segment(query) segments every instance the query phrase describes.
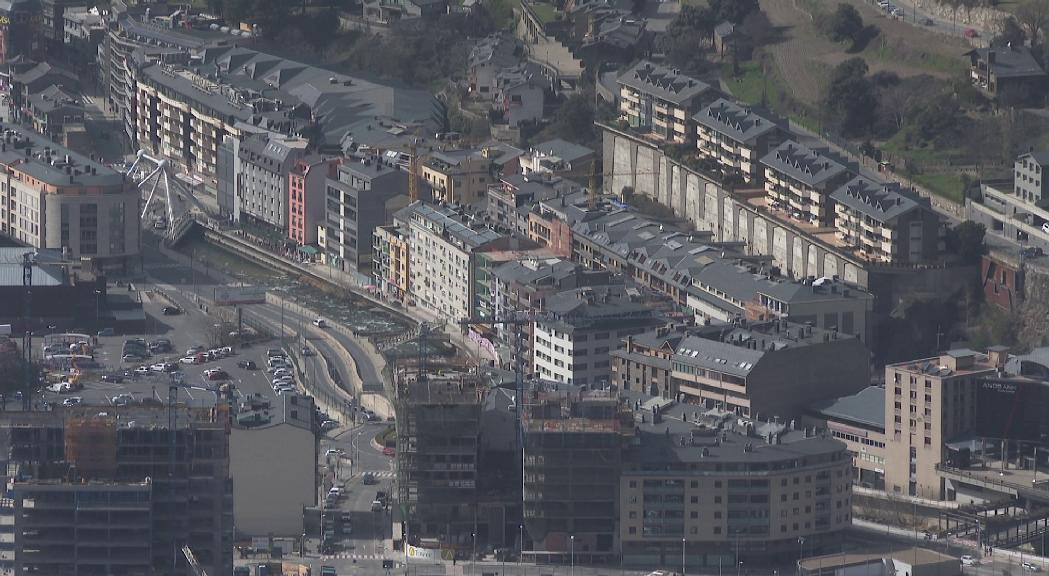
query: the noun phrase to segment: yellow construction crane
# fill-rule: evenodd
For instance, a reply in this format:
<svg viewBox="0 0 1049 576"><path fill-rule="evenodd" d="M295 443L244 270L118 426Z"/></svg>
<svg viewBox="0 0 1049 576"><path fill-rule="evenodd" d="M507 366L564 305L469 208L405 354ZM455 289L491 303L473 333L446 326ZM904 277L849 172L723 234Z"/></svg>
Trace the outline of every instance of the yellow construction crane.
<svg viewBox="0 0 1049 576"><path fill-rule="evenodd" d="M418 177L419 167L417 139L412 139L410 146L409 177L408 188L410 203L419 200L419 190Z"/></svg>

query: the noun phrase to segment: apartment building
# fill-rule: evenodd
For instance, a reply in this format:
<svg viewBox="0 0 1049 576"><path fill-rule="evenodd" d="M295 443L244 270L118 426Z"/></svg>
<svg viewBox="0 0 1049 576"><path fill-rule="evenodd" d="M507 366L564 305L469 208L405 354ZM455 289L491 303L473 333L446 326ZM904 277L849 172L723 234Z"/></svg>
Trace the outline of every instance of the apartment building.
<svg viewBox="0 0 1049 576"><path fill-rule="evenodd" d="M0 58L0 62L11 62L18 56L29 57L39 52L38 41L38 30L39 24L37 18L38 4L30 0L13 0L0 6Z"/></svg>
<svg viewBox="0 0 1049 576"><path fill-rule="evenodd" d="M730 412L745 417L799 419L811 403L858 392L869 385L870 377L870 353L858 338L780 320L765 323L741 322L728 325L712 325L697 328L697 332L682 339L671 357L671 386L687 402ZM826 362L826 358L834 358L835 362Z"/></svg>
<svg viewBox="0 0 1049 576"><path fill-rule="evenodd" d="M498 183L490 185L487 192L487 215L491 220L521 236L528 237L529 214L539 202L550 200L557 197L570 195L579 189L579 185L549 173L533 172L526 174L513 174L501 177Z"/></svg>
<svg viewBox="0 0 1049 576"><path fill-rule="evenodd" d="M324 247L327 260L345 271L363 271L370 274L371 269L374 229L390 222L394 213L408 204L408 173L378 157L368 157L361 159L348 160L338 167L337 179L328 178L326 186L327 194ZM422 191L428 199L429 188L421 185Z"/></svg>
<svg viewBox="0 0 1049 576"><path fill-rule="evenodd" d="M784 211L790 218L818 226L834 226L835 214L828 196L853 177L848 168L824 150L814 150L790 140L779 145L760 160L764 168L766 198L772 208Z"/></svg>
<svg viewBox="0 0 1049 576"><path fill-rule="evenodd" d="M672 372L671 359L680 343L685 337L695 332L690 326L669 325L622 338L622 346L616 348L611 351L612 386L617 389L664 399L672 399L679 398L678 390L671 376Z"/></svg>
<svg viewBox="0 0 1049 576"><path fill-rule="evenodd" d="M0 163L4 168L0 181L0 233L29 246L68 251L68 257L88 263L87 267L99 272L126 274L136 267L140 249L140 193L124 177L107 166L59 145L29 130L4 124L0 138Z"/></svg>
<svg viewBox="0 0 1049 576"><path fill-rule="evenodd" d="M770 117L757 113L749 108L721 98L703 109L692 117L697 127L697 146L700 157L714 163L722 173L728 176L739 176L747 184L762 181L764 174L761 159L771 150L779 145L787 133Z"/></svg>
<svg viewBox="0 0 1049 576"><path fill-rule="evenodd" d="M337 178L339 159L314 155L298 158L289 170L288 196L288 238L299 245L313 244L317 242L317 226L325 222L326 212L326 185L328 179Z"/></svg>
<svg viewBox="0 0 1049 576"><path fill-rule="evenodd" d="M396 413L397 419L397 478L398 500L407 515L407 536L410 542L417 545L420 539L436 539L443 544L461 546L476 544L477 528L477 480L481 409L486 394L476 375L433 376L426 374L404 375L397 383Z"/></svg>
<svg viewBox="0 0 1049 576"><path fill-rule="evenodd" d="M501 116L498 123L513 128L518 128L523 124L535 123L543 118L545 98L544 82L540 78L536 78L532 70L528 65L523 64L498 71L495 80L495 105L494 110Z"/></svg>
<svg viewBox="0 0 1049 576"><path fill-rule="evenodd" d="M619 340L628 335L639 333L663 324L664 320L650 307L629 297L622 285L589 286L566 291L546 297L544 314L533 322L533 372L540 378L554 382L605 387L610 381L611 373L610 351L618 346Z"/></svg>
<svg viewBox="0 0 1049 576"><path fill-rule="evenodd" d="M479 150L473 149L448 151L435 151L424 158L420 164L422 177L432 189L434 201L456 204L476 204L485 201L488 186L494 181L489 160Z"/></svg>
<svg viewBox="0 0 1049 576"><path fill-rule="evenodd" d="M885 369L885 414L887 446L885 452L885 490L892 494L900 494L936 500L953 499L953 492L936 468L946 462L947 443L963 433L971 431L980 409L977 402L977 380L997 374L997 370L1005 365L1004 351L998 350L983 354L967 349L949 350L940 356L887 365Z"/></svg>
<svg viewBox="0 0 1049 576"><path fill-rule="evenodd" d="M799 540L816 549L839 543L841 531L851 526L850 458L844 444L836 439L818 436L787 423L746 421L731 413L714 410L696 412L692 406L656 398L639 397L634 402L634 436L624 450L620 480L619 533L624 565L703 571L781 561L798 553Z"/></svg>
<svg viewBox="0 0 1049 576"><path fill-rule="evenodd" d="M664 141L675 143L689 143L695 139L695 129L691 118L703 107L705 95L712 90L709 85L683 74L678 70L658 65L643 59L618 77L620 118L626 121L630 127Z"/></svg>
<svg viewBox="0 0 1049 576"><path fill-rule="evenodd" d="M473 317L476 298L476 252L490 246L502 236L486 226L475 221L467 214L445 207L419 202L411 205L406 215L410 236L409 265L411 272L409 279L410 291L416 304L452 322Z"/></svg>
<svg viewBox="0 0 1049 576"><path fill-rule="evenodd" d="M932 209L930 201L902 188L901 184L877 182L862 176L857 176L829 196L834 204L836 235L840 241L854 248L861 255L872 260L893 263L914 263L925 262L939 257L944 248L945 227Z"/></svg>
<svg viewBox="0 0 1049 576"><path fill-rule="evenodd" d="M1002 47L977 48L965 54L970 58L970 77L973 84L995 97L1008 97L1021 101L1029 99L1045 87L1046 73L1027 46L1010 46Z"/></svg>
<svg viewBox="0 0 1049 576"><path fill-rule="evenodd" d="M852 459L852 482L862 487L881 491L885 490L886 447L885 422L885 387L870 386L855 394L816 403L807 412L803 420L806 426L812 425L828 432L830 436L844 442Z"/></svg>
<svg viewBox="0 0 1049 576"><path fill-rule="evenodd" d="M40 10L40 34L43 47L49 55L59 55L63 52L65 33L65 23L64 14L67 9L75 7L84 7L87 3L83 0L39 0Z"/></svg>
<svg viewBox="0 0 1049 576"><path fill-rule="evenodd" d="M516 43L512 38L499 34L493 34L479 40L472 47L467 63L468 82L471 95L485 99L492 99L495 93L496 77L499 72L520 62L520 58L515 55Z"/></svg>
<svg viewBox="0 0 1049 576"><path fill-rule="evenodd" d="M549 383L539 380L530 385L523 407L524 455L523 519L525 534L521 552L525 559L537 562L555 562L604 563L616 559L618 554L617 536L619 520L619 480L621 471L622 445L633 435L633 425L627 412L608 391L588 389L575 385Z"/></svg>
<svg viewBox="0 0 1049 576"><path fill-rule="evenodd" d="M289 191L291 170L307 153L308 142L304 139L284 136L276 133L263 133L249 136L241 142L237 159L239 170L236 192L239 197L239 217L248 216L261 223L267 224L283 232L289 231L290 196Z"/></svg>
<svg viewBox="0 0 1049 576"><path fill-rule="evenodd" d="M1019 155L1014 163L1014 173L1013 186L1015 196L1026 202L1040 206L1046 205L1043 199L1049 200L1049 178L1045 177L1046 168L1049 168L1049 150L1035 151Z"/></svg>
<svg viewBox="0 0 1049 576"><path fill-rule="evenodd" d="M587 182L596 159L595 153L592 149L560 139L554 139L533 145L519 160L522 173L546 173L579 182Z"/></svg>
<svg viewBox="0 0 1049 576"><path fill-rule="evenodd" d="M410 231L402 222L389 225L376 227L374 231L373 260L374 271L373 276L380 293L399 301L403 301L408 295L410 288Z"/></svg>
<svg viewBox="0 0 1049 576"><path fill-rule="evenodd" d="M0 510L0 524L13 526L15 539L0 543L15 574L155 574L181 576L185 570L172 543L189 546L208 573L232 574L233 526L233 495L229 472L229 417L224 405L191 408L182 404L170 410L164 405L136 404L132 406L108 406L103 414L97 406L60 407L48 412L7 412L0 421L0 458L8 471L7 490L10 506ZM176 454L168 454L174 443Z"/></svg>
<svg viewBox="0 0 1049 576"><path fill-rule="evenodd" d="M778 279L760 279L755 291L755 295L745 306L745 318L756 321L765 321L775 319L784 319L796 324L810 325L828 331L852 335L869 344L873 335L872 324L874 297L870 292L862 290L835 277L807 278L795 282Z"/></svg>

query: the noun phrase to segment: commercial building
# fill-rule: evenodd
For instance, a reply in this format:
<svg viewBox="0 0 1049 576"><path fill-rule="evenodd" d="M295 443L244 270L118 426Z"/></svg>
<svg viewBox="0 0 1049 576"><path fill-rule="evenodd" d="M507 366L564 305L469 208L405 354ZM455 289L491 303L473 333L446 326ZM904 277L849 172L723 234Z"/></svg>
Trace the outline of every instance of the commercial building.
<svg viewBox="0 0 1049 576"><path fill-rule="evenodd" d="M893 263L919 263L936 259L943 250L943 236L945 228L931 206L930 201L906 190L900 184L878 182L862 176L857 176L829 196L834 203L836 234L842 242L858 251L860 255L871 260Z"/></svg>
<svg viewBox="0 0 1049 576"><path fill-rule="evenodd" d="M308 142L304 139L284 136L277 133L260 133L246 137L240 144L237 158L238 176L236 187L239 209L236 219L247 216L282 231L289 230L289 197L290 174L297 162L306 155Z"/></svg>
<svg viewBox="0 0 1049 576"><path fill-rule="evenodd" d="M953 489L938 472L937 468L947 461L947 442L973 429L979 410L976 381L995 374L1005 363L1004 352L995 350L985 354L966 349L950 350L940 356L887 365L885 369L886 396L885 401L886 445L885 488L887 492L937 500L954 500Z"/></svg>
<svg viewBox="0 0 1049 576"><path fill-rule="evenodd" d="M762 158L761 163L764 167L766 197L773 208L782 210L793 219L819 226L834 226L835 214L828 196L853 177L846 166L831 156L827 151L811 149L790 139L779 145Z"/></svg>
<svg viewBox="0 0 1049 576"><path fill-rule="evenodd" d="M86 71L90 70L92 76L99 74L98 67L99 45L103 42L106 32L106 26L97 7L88 8L84 6L69 6L64 11L63 16L64 50L66 59Z"/></svg>
<svg viewBox="0 0 1049 576"><path fill-rule="evenodd" d="M411 205L406 215L410 236L410 291L417 305L453 322L473 317L477 291L476 278L476 252L490 246L502 236L486 226L475 222L467 214L445 207L419 202Z"/></svg>
<svg viewBox="0 0 1049 576"><path fill-rule="evenodd" d="M424 158L420 165L422 177L431 188L434 201L456 204L474 204L482 202L485 198L488 186L493 180L489 161L480 150L472 149L450 151L435 151Z"/></svg>
<svg viewBox="0 0 1049 576"><path fill-rule="evenodd" d="M102 414L97 406L58 407L48 412L7 412L0 421L0 457L7 472L7 507L0 510L5 525L13 526L14 538L1 543L10 568L17 574L156 574L180 576L185 572L176 550L184 545L192 548L198 561L212 574L232 573L233 521L233 496L229 473L229 426L226 406L197 407L136 404L132 406L107 406Z"/></svg>
<svg viewBox="0 0 1049 576"><path fill-rule="evenodd" d="M368 271L372 261L373 235L376 228L389 223L394 213L408 204L408 173L378 157L348 160L339 166L337 179L329 178L326 185L327 195L324 243L325 254L330 263L337 265L344 271ZM420 184L422 190L428 199L429 187Z"/></svg>
<svg viewBox="0 0 1049 576"><path fill-rule="evenodd" d="M800 419L805 409L814 402L857 392L868 386L870 379L870 353L857 338L803 325L792 324L782 320L763 323L742 322L732 325L714 325L697 328L697 333L682 339L671 357L672 385L686 402L731 412L744 417Z"/></svg>
<svg viewBox="0 0 1049 576"><path fill-rule="evenodd" d="M833 437L845 443L852 458L852 480L854 484L867 488L881 491L885 490L886 444L885 427L885 387L870 386L855 394L816 403L807 412L803 421L826 431Z"/></svg>
<svg viewBox="0 0 1049 576"><path fill-rule="evenodd" d="M635 437L625 445L620 483L619 528L623 564L638 566L660 566L710 570L722 566L742 566L777 562L797 554L799 538L812 547L827 547L840 541L841 531L851 526L850 458L843 443L782 423L743 420L733 413L716 410L695 411L693 406L655 398L639 397L634 402Z"/></svg>
<svg viewBox="0 0 1049 576"><path fill-rule="evenodd" d="M1046 178L1045 169L1049 168L1049 150L1034 152L1035 151L1019 155L1014 163L1013 191L1015 196L1023 201L1043 207L1046 205L1043 199L1049 200L1049 178Z"/></svg>
<svg viewBox="0 0 1049 576"><path fill-rule="evenodd" d="M618 557L619 487L623 446L633 434L633 425L629 415L609 391L564 384L536 381L526 393L523 406L524 474L523 517L526 541L522 543L522 557L538 562L560 562L599 563L612 561Z"/></svg>
<svg viewBox="0 0 1049 576"><path fill-rule="evenodd" d="M317 227L324 223L326 215L326 190L327 180L337 176L338 167L340 163L339 159L313 155L298 159L289 171L288 198L289 213L288 226L288 238L300 245L313 244L317 242Z"/></svg>
<svg viewBox="0 0 1049 576"><path fill-rule="evenodd" d="M611 375L610 351L618 346L619 340L628 335L642 332L665 323L651 307L630 297L622 285L588 286L565 291L546 297L544 314L533 322L533 371L538 377L548 381L603 388L609 383Z"/></svg>
<svg viewBox="0 0 1049 576"><path fill-rule="evenodd" d="M479 444L481 409L486 394L476 374L458 374L435 376L421 372L401 375L397 385L396 411L397 421L397 477L398 500L406 513L408 543L417 544L420 539L436 539L444 545L465 547L476 542L477 522L477 463Z"/></svg>
<svg viewBox="0 0 1049 576"><path fill-rule="evenodd" d="M697 126L697 146L700 157L713 162L722 173L741 177L744 182L749 183L762 180L764 173L760 160L772 149L779 145L786 134L775 121L750 109L721 98L691 117Z"/></svg>
<svg viewBox="0 0 1049 576"><path fill-rule="evenodd" d="M618 77L620 118L635 130L648 133L661 140L673 143L691 143L695 137L695 129L691 118L702 108L704 95L712 89L709 85L683 74L678 70L658 65L643 59Z"/></svg>
<svg viewBox="0 0 1049 576"><path fill-rule="evenodd" d="M89 262L88 268L114 275L129 273L135 266L140 250L140 193L123 175L96 161L58 145L39 134L15 126L4 125L0 142L0 164L5 168L0 183L0 233L32 247L63 250L69 258Z"/></svg>
<svg viewBox="0 0 1049 576"><path fill-rule="evenodd" d="M317 463L319 438L314 432L314 404L310 396L280 395L271 400L260 396L244 395L237 404L230 432L230 477L235 497L233 505L234 524L238 538L259 537L300 537L304 532L304 509L316 505L318 492Z"/></svg>

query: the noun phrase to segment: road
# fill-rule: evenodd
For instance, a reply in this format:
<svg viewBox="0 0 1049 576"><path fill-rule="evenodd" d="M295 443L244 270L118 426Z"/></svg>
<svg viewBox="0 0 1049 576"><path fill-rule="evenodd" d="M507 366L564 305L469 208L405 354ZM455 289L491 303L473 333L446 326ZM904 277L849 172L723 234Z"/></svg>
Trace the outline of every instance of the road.
<svg viewBox="0 0 1049 576"><path fill-rule="evenodd" d="M979 36L983 36L987 33L982 27L969 24L943 17L918 7L916 0L891 0L893 4L905 11L905 16L901 21L911 25L941 33L965 38L965 31L970 28L976 31ZM877 3L872 1L868 0L877 9ZM930 24L924 24L927 19L933 22Z"/></svg>

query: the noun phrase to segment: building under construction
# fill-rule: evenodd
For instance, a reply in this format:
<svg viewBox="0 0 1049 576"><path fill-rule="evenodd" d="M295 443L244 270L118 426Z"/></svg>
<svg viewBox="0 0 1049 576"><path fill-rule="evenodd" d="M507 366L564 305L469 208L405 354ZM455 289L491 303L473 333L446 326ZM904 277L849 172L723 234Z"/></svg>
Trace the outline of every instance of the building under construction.
<svg viewBox="0 0 1049 576"><path fill-rule="evenodd" d="M398 497L404 513L407 542L416 544L423 540L440 542L443 547L468 547L475 543L478 536L477 501L477 465L481 407L486 392L477 375L472 373L454 373L443 375L427 375L421 372L401 376L398 383L396 405L397 427L397 467Z"/></svg>
<svg viewBox="0 0 1049 576"><path fill-rule="evenodd" d="M523 413L524 458L523 501L524 523L527 533L523 556L537 561L598 563L613 561L617 553L616 537L622 448L634 431L630 414L610 391L541 381L533 384L526 394Z"/></svg>
<svg viewBox="0 0 1049 576"><path fill-rule="evenodd" d="M50 412L5 412L0 417L0 462L5 463L7 497L0 508L0 531L9 529L11 536L0 535L0 567L21 574L132 576L185 574L183 547L189 547L200 564L211 574L232 574L232 485L229 476L229 414L224 403L211 408L147 405L109 406L101 414L97 406L58 407Z"/></svg>

